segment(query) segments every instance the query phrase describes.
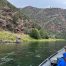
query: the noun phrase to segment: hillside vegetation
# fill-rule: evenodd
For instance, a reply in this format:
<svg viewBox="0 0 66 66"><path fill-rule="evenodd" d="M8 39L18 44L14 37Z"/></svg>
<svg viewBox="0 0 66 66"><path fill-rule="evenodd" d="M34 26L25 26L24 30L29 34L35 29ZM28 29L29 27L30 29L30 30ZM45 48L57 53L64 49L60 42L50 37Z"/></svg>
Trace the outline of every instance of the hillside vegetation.
<svg viewBox="0 0 66 66"><path fill-rule="evenodd" d="M20 41L23 42L24 41L25 42L33 39L29 37L31 36L24 34L12 33L13 32L5 31L0 31L0 41L4 41L3 42L5 41L16 42L16 37L20 37L21 38Z"/></svg>
<svg viewBox="0 0 66 66"><path fill-rule="evenodd" d="M20 11L20 9L18 9L7 1L8 0L0 0L0 30L3 29L4 30L13 32L18 33L25 33L25 34L29 33L30 30L33 26L33 24L31 20Z"/></svg>
<svg viewBox="0 0 66 66"><path fill-rule="evenodd" d="M48 31L50 37L61 38L66 38L66 9L56 8L44 8L46 9L31 7L33 6L28 6L24 8L23 7L21 11L33 21L33 23L37 23L41 28Z"/></svg>
<svg viewBox="0 0 66 66"><path fill-rule="evenodd" d="M30 6L28 6L24 8L19 8L19 9L14 6L6 0L0 0L0 31L5 30L6 31L10 31L14 33L21 33L30 35L32 38L37 39L46 39L50 38L55 39L53 38L61 39L59 38L63 39L61 38L65 39L66 37L66 10L65 9L57 8L45 8L47 9L38 8Z"/></svg>

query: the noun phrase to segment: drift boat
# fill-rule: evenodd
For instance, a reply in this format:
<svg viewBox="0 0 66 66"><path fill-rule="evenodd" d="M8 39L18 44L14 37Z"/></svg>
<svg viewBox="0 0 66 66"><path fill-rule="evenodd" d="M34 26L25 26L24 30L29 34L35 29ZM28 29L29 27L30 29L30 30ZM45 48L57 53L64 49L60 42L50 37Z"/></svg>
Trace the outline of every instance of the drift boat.
<svg viewBox="0 0 66 66"><path fill-rule="evenodd" d="M57 64L57 60L62 57L63 57L63 52L64 54L65 50L63 47L62 49L58 51L52 55L42 62L39 66L56 66Z"/></svg>

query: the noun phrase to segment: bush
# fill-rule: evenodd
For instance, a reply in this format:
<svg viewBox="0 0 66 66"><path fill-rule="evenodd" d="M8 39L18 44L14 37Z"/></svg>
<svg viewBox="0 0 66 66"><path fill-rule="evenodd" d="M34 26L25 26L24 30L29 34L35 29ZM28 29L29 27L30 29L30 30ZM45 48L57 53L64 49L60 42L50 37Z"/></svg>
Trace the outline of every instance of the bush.
<svg viewBox="0 0 66 66"><path fill-rule="evenodd" d="M37 28L39 31L41 28L37 23L33 23L32 27L35 28Z"/></svg>
<svg viewBox="0 0 66 66"><path fill-rule="evenodd" d="M46 39L50 38L48 36L48 35L47 31L45 31L41 29L39 32L40 32L41 38Z"/></svg>
<svg viewBox="0 0 66 66"><path fill-rule="evenodd" d="M35 28L34 27L30 33L30 36L35 39L40 39L41 37L39 32L38 29Z"/></svg>
<svg viewBox="0 0 66 66"><path fill-rule="evenodd" d="M15 14L13 17L13 24L16 24L17 26L17 22L18 18Z"/></svg>

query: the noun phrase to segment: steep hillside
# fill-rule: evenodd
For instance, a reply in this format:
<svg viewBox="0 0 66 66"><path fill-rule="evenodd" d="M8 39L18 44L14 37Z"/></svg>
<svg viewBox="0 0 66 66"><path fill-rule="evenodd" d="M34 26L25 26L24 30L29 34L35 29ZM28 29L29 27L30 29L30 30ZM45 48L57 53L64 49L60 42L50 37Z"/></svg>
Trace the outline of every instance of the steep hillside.
<svg viewBox="0 0 66 66"><path fill-rule="evenodd" d="M29 17L34 18L34 16L41 10L35 7L28 6L24 8L23 7L22 12Z"/></svg>
<svg viewBox="0 0 66 66"><path fill-rule="evenodd" d="M6 7L8 7L12 9L13 10L18 10L18 9L6 0L0 0L0 9Z"/></svg>
<svg viewBox="0 0 66 66"><path fill-rule="evenodd" d="M25 15L29 17L33 22L35 22L41 26L42 28L47 30L50 34L50 37L52 35L56 37L61 38L63 37L64 38L66 34L65 35L66 31L66 10L65 9L57 8L50 8L42 9L29 6L28 6L24 8L23 7L22 11ZM62 36L61 37L61 35L62 35Z"/></svg>
<svg viewBox="0 0 66 66"><path fill-rule="evenodd" d="M26 8L19 9L14 6L11 4L6 0L0 0L0 30L3 30L1 29L14 32L25 33L30 33L31 29L34 28L43 29L48 31L49 35L49 37L52 37L55 38L53 37L58 38L66 38L66 9L56 8L45 8L47 9L38 8L30 6L24 7Z"/></svg>
<svg viewBox="0 0 66 66"><path fill-rule="evenodd" d="M18 9L11 4L6 0L0 0L0 30L3 30L1 29L14 32L24 33L28 33L30 29L31 29L33 24L31 20L20 11L20 9Z"/></svg>

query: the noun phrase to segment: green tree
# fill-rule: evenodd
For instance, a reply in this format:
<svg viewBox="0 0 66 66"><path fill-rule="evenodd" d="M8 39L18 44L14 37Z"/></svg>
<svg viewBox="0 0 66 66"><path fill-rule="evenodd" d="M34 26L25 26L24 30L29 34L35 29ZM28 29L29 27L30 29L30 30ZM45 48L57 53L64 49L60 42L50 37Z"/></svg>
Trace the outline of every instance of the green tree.
<svg viewBox="0 0 66 66"><path fill-rule="evenodd" d="M33 28L37 28L39 31L41 29L40 25L38 25L35 21L32 26Z"/></svg>
<svg viewBox="0 0 66 66"><path fill-rule="evenodd" d="M33 28L31 32L30 31L30 35L32 38L39 39L41 38L40 34L38 30L39 29Z"/></svg>
<svg viewBox="0 0 66 66"><path fill-rule="evenodd" d="M48 35L47 31L41 29L39 32L40 32L41 38L46 39L50 38L48 36Z"/></svg>

